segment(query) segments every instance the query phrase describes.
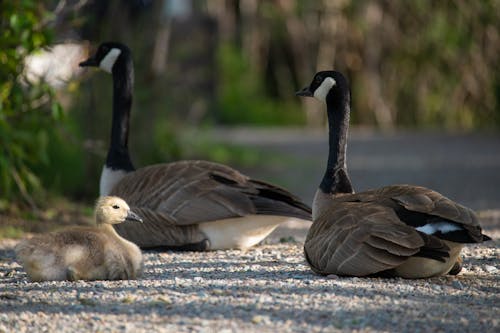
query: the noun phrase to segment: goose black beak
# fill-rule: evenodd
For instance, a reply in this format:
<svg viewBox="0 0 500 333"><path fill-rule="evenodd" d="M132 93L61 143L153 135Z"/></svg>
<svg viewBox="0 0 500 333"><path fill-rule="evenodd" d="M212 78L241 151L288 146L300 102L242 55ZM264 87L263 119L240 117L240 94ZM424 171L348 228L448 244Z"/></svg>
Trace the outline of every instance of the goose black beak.
<svg viewBox="0 0 500 333"><path fill-rule="evenodd" d="M143 221L141 217L140 217L135 213L131 211L129 211L126 218L126 221L135 221L143 223Z"/></svg>
<svg viewBox="0 0 500 333"><path fill-rule="evenodd" d="M92 57L84 61L79 63L80 68L81 67L85 67L98 66L98 63L96 59Z"/></svg>
<svg viewBox="0 0 500 333"><path fill-rule="evenodd" d="M308 87L303 88L302 90L298 91L295 93L297 96L308 97L313 97L313 95L308 86Z"/></svg>

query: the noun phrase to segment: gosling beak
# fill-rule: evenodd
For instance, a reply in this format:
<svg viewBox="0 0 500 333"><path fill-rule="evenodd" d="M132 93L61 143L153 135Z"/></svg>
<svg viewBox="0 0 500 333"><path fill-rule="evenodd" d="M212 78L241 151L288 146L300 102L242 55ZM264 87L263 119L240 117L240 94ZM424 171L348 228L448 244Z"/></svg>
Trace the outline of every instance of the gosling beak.
<svg viewBox="0 0 500 333"><path fill-rule="evenodd" d="M313 93L310 91L309 87L310 86L306 87L301 90L296 92L297 97L298 96L307 97L313 97Z"/></svg>
<svg viewBox="0 0 500 333"><path fill-rule="evenodd" d="M126 221L135 221L143 223L143 221L141 217L140 217L135 213L131 211L129 211L126 218Z"/></svg>
<svg viewBox="0 0 500 333"><path fill-rule="evenodd" d="M79 66L82 67L89 67L93 66L97 67L98 66L98 62L97 61L94 57L90 57L90 58L84 61L79 63Z"/></svg>

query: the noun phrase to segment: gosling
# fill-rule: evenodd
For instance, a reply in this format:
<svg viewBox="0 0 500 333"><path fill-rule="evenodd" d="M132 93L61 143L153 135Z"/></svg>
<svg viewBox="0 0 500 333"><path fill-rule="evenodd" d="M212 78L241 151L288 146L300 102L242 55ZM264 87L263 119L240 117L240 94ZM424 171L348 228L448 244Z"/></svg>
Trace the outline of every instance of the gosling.
<svg viewBox="0 0 500 333"><path fill-rule="evenodd" d="M34 281L67 280L71 281L82 280L115 280L136 279L142 273L142 255L140 249L135 244L128 241L118 235L112 226L126 221L135 221L142 222L141 218L131 211L126 202L119 197L106 196L98 199L95 209L95 219L98 226L92 227L75 227L37 236L20 242L15 248L16 256L21 262L30 279Z"/></svg>

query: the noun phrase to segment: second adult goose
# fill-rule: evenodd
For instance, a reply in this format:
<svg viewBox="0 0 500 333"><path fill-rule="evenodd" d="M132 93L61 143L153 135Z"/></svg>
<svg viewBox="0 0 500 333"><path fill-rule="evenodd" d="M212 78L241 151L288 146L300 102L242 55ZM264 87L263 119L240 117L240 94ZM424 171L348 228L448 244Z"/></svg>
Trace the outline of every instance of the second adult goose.
<svg viewBox="0 0 500 333"><path fill-rule="evenodd" d="M282 188L260 181L251 179L231 168L220 164L203 161L185 161L150 166L135 170L130 158L128 148L128 135L134 73L131 52L124 44L109 42L100 45L95 55L79 65L99 67L113 75L113 114L110 146L100 182L100 195L112 194L124 198L136 212L144 218L144 224L115 226L119 234L144 248L160 248L186 250L208 250L234 248L248 248L260 242L280 224L291 219L298 219L310 221L310 208L294 195Z"/></svg>
<svg viewBox="0 0 500 333"><path fill-rule="evenodd" d="M314 97L327 104L327 112L329 127L329 155L325 173L313 202L313 223L308 233L304 247L306 260L314 272L321 274L333 274L353 276L384 275L408 278L423 278L448 274L457 274L461 268L460 252L464 243L480 243L491 238L482 234L476 214L471 210L454 202L440 194L424 187L405 185L388 186L355 194L348 175L346 163L346 148L350 109L350 94L347 81L341 73L334 71L323 71L316 74L311 84L296 95Z"/></svg>

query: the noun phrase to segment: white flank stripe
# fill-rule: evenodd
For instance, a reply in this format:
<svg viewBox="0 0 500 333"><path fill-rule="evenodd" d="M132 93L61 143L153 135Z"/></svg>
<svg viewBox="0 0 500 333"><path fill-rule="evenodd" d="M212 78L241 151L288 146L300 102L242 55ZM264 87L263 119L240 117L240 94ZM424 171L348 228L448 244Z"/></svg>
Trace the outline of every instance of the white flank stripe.
<svg viewBox="0 0 500 333"><path fill-rule="evenodd" d="M457 226L450 223L444 222L438 222L434 223L430 223L420 227L419 227L415 229L426 234L433 234L437 232L445 233L453 231L461 230L461 228Z"/></svg>
<svg viewBox="0 0 500 333"><path fill-rule="evenodd" d="M323 81L319 87L314 91L314 97L318 99L318 100L322 102L326 102L326 97L330 90L336 83L336 82L333 78L329 77L328 77L323 80Z"/></svg>
<svg viewBox="0 0 500 333"><path fill-rule="evenodd" d="M105 71L109 73L111 73L114 65L117 59L121 53L122 52L120 49L116 48L112 48L99 64L99 67Z"/></svg>

